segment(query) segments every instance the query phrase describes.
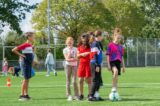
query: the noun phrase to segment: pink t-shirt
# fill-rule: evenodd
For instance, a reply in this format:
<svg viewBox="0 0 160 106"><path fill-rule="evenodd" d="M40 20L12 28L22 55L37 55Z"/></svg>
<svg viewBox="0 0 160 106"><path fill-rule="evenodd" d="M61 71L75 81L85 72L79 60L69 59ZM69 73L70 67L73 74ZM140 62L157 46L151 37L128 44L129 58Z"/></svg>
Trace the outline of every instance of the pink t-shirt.
<svg viewBox="0 0 160 106"><path fill-rule="evenodd" d="M110 55L109 56L110 61L116 61L117 60L122 61L122 57L124 54L124 49L122 45L120 44L116 44L112 42L110 43L109 44L107 50L106 55Z"/></svg>

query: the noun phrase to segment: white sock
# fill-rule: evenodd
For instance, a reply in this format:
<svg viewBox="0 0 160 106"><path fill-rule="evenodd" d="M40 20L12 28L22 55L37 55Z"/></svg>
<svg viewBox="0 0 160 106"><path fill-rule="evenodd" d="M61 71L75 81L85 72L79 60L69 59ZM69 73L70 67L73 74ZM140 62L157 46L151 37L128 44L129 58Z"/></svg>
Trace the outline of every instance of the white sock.
<svg viewBox="0 0 160 106"><path fill-rule="evenodd" d="M94 97L98 98L99 96L99 92L97 90L94 95Z"/></svg>
<svg viewBox="0 0 160 106"><path fill-rule="evenodd" d="M111 91L113 92L117 91L117 90L114 86Z"/></svg>

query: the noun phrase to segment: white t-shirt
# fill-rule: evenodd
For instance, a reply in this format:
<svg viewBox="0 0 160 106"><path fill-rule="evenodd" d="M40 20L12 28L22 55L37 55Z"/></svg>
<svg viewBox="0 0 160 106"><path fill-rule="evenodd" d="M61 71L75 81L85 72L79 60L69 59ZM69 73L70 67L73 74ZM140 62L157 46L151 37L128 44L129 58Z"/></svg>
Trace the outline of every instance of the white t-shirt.
<svg viewBox="0 0 160 106"><path fill-rule="evenodd" d="M75 58L77 54L77 48L75 47L74 46L71 50L71 57L69 58ZM65 65L77 66L77 61L73 62L71 62L65 61ZM67 47L63 49L63 54L65 55L69 53L70 52L70 48Z"/></svg>
<svg viewBox="0 0 160 106"><path fill-rule="evenodd" d="M46 59L45 64L50 64L51 65L55 64L54 58L52 53L49 52L47 55Z"/></svg>

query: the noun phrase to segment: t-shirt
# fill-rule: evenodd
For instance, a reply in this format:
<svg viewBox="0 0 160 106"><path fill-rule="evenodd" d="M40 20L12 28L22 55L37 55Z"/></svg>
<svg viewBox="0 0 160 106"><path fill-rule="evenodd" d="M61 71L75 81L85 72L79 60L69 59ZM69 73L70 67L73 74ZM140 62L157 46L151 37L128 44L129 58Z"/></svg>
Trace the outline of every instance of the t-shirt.
<svg viewBox="0 0 160 106"><path fill-rule="evenodd" d="M68 47L67 47L63 49L63 54L66 55L70 52L72 52L71 53L71 57L69 58L75 58L77 54L77 49L78 48L74 47L71 49ZM77 66L77 61L71 62L65 61L65 63L66 65ZM72 51L70 51L70 50L71 50Z"/></svg>
<svg viewBox="0 0 160 106"><path fill-rule="evenodd" d="M103 57L103 50L102 52L103 48L101 45L101 42L97 41L94 41L91 45L91 54L90 52L91 63L94 63L95 65L100 66L102 65Z"/></svg>
<svg viewBox="0 0 160 106"><path fill-rule="evenodd" d="M120 44L116 44L112 42L110 43L109 44L107 50L106 55L110 55L109 56L110 61L116 61L117 60L122 61L122 57L124 54L124 49L122 45Z"/></svg>
<svg viewBox="0 0 160 106"><path fill-rule="evenodd" d="M53 59L53 55L50 51L47 55L45 62L45 64L47 64L51 65L55 64L54 57Z"/></svg>
<svg viewBox="0 0 160 106"><path fill-rule="evenodd" d="M26 42L22 44L18 46L17 45L18 50L19 50L23 51L21 52L25 54L26 53L33 53L33 51L32 44Z"/></svg>
<svg viewBox="0 0 160 106"><path fill-rule="evenodd" d="M80 54L83 53L87 52L91 52L90 46L89 48L88 48L82 45L78 47L78 50ZM80 63L85 63L88 62L86 63L90 62L90 55L88 55L84 57L80 57Z"/></svg>

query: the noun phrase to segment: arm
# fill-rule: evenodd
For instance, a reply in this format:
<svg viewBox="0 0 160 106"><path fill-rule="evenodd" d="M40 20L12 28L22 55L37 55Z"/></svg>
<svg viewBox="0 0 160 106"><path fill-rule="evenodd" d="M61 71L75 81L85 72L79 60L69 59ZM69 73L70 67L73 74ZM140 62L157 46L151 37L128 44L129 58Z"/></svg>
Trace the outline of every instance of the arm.
<svg viewBox="0 0 160 106"><path fill-rule="evenodd" d="M77 52L77 56L78 58L83 57L85 57L90 54L90 52L86 52L82 53Z"/></svg>
<svg viewBox="0 0 160 106"><path fill-rule="evenodd" d="M25 57L25 56L19 52L17 47L16 47L12 49L12 52L19 56L23 57L24 59Z"/></svg>
<svg viewBox="0 0 160 106"><path fill-rule="evenodd" d="M111 45L109 43L106 54L107 58L107 62L108 70L111 71L110 59L111 49Z"/></svg>
<svg viewBox="0 0 160 106"><path fill-rule="evenodd" d="M65 59L66 61L71 62L77 61L77 56L74 58L70 58L70 53L66 54L64 54Z"/></svg>
<svg viewBox="0 0 160 106"><path fill-rule="evenodd" d="M45 61L45 65L47 65L49 60L49 55L48 53Z"/></svg>
<svg viewBox="0 0 160 106"><path fill-rule="evenodd" d="M123 70L121 71L125 72L125 66L124 57L122 57L122 68Z"/></svg>
<svg viewBox="0 0 160 106"><path fill-rule="evenodd" d="M76 54L74 58L71 58L71 49L69 52L63 51L64 56L66 61L71 62L77 61L77 56Z"/></svg>

